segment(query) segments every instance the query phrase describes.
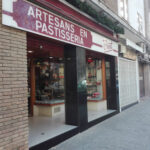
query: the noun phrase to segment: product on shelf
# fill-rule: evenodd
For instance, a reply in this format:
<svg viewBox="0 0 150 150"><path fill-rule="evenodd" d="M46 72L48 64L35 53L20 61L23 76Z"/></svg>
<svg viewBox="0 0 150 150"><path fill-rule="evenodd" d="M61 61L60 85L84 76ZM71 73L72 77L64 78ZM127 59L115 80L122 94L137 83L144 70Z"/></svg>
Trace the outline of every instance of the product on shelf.
<svg viewBox="0 0 150 150"><path fill-rule="evenodd" d="M86 66L87 70L87 99L90 100L101 100L102 98L102 83L101 85L102 77L101 63L101 59L97 59L90 57L86 60L88 60L87 63L87 68Z"/></svg>

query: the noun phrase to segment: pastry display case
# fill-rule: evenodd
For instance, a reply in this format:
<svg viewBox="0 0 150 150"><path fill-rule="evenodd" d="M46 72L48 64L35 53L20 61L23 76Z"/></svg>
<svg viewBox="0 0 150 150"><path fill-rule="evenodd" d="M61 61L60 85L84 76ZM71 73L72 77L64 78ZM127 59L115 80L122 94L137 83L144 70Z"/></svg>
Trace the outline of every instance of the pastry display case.
<svg viewBox="0 0 150 150"><path fill-rule="evenodd" d="M103 98L102 87L102 63L100 59L92 58L93 57L88 57L87 60L86 74L87 78L87 99L90 100L101 100Z"/></svg>
<svg viewBox="0 0 150 150"><path fill-rule="evenodd" d="M61 100L64 101L64 65L60 59L56 58L51 58L47 59L37 59L35 62L35 70L36 78L35 76L36 90L36 103L50 103L56 101L60 102Z"/></svg>

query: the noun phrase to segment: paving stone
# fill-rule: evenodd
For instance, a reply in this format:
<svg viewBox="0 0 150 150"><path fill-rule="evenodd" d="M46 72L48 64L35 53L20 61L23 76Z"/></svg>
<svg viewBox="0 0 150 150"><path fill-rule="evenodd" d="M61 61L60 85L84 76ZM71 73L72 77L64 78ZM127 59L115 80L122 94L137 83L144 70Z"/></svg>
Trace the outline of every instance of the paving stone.
<svg viewBox="0 0 150 150"><path fill-rule="evenodd" d="M141 102L138 104L124 111L117 115L112 117L85 131L73 137L58 145L53 148L49 149L51 150L55 149L56 150L150 150L150 99Z"/></svg>

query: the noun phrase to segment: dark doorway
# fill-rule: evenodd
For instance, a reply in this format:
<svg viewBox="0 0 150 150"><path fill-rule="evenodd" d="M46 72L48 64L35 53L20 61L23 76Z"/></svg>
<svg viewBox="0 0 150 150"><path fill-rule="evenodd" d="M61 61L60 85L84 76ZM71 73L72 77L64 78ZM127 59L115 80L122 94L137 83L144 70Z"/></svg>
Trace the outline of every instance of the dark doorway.
<svg viewBox="0 0 150 150"><path fill-rule="evenodd" d="M59 43L42 37L38 37L34 35L28 35L27 39L28 45L27 49L28 67L28 83L29 113L29 119L28 117L29 123L29 147L35 149L37 148L40 143L41 146L45 142L54 139L58 139L55 137L61 136L61 140L66 138L64 134L71 132L77 128L77 126L66 123L65 110L65 81L64 83L65 77L64 70L65 66L64 51L64 47L63 43ZM55 141L56 142L59 140Z"/></svg>
<svg viewBox="0 0 150 150"><path fill-rule="evenodd" d="M118 79L117 75L118 77L116 70L117 72L116 68L116 64L115 61L116 61L114 57L106 57L106 63L105 61L106 71L106 85L107 101L107 108L110 109L117 110L118 108L117 97L118 81L117 77Z"/></svg>
<svg viewBox="0 0 150 150"><path fill-rule="evenodd" d="M139 77L140 91L140 97L144 97L145 95L144 81L144 64L140 63L139 64Z"/></svg>

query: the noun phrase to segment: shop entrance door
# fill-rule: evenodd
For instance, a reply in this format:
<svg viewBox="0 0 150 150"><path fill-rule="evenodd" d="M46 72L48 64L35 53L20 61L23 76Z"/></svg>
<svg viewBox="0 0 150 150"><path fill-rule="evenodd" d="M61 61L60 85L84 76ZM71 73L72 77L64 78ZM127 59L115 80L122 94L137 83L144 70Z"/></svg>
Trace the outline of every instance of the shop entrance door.
<svg viewBox="0 0 150 150"><path fill-rule="evenodd" d="M144 97L145 95L144 81L144 65L141 63L139 63L139 76L140 90L140 97Z"/></svg>
<svg viewBox="0 0 150 150"><path fill-rule="evenodd" d="M65 86L64 79L65 81L64 67L65 63L64 54L64 47L63 43L58 43L42 37L37 37L34 35L28 35L28 47L27 51L28 61L28 84L29 114L30 117L28 118L29 122L29 148L39 149L38 146L43 147L45 141L51 140L52 142L46 143L47 147L52 147L48 145L52 145L59 141L66 138L65 134L71 133L75 130L76 126L72 125L66 123L66 118L65 114L67 114L65 110L66 103L65 98ZM60 137L58 140L58 135Z"/></svg>
<svg viewBox="0 0 150 150"><path fill-rule="evenodd" d="M110 66L110 61L107 60L105 66L106 64L106 85L107 97L107 101L111 101L111 96L112 98L111 93L111 87L112 89L111 85L112 87L111 83L111 79ZM109 103L107 102L108 107L109 107Z"/></svg>
<svg viewBox="0 0 150 150"><path fill-rule="evenodd" d="M116 78L115 65L115 58L111 57L110 58L106 58L105 67L106 65L106 87L107 103L107 108L110 109L117 110L117 100L116 100L117 98L116 93L117 95L117 90L118 82L116 82Z"/></svg>

